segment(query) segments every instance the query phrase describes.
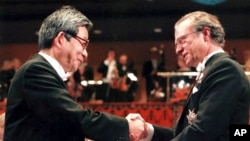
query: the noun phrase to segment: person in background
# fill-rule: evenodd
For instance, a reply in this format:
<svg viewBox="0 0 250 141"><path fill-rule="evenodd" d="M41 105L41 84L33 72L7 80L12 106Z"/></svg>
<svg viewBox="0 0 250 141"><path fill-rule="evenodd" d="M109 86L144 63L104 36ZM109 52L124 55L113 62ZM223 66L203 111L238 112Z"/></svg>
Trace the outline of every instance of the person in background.
<svg viewBox="0 0 250 141"><path fill-rule="evenodd" d="M15 71L15 72L19 69L22 64L21 60L18 58L13 58L12 61L13 68Z"/></svg>
<svg viewBox="0 0 250 141"><path fill-rule="evenodd" d="M245 50L243 54L243 61L244 59L243 66L245 71L250 71L250 49L246 50Z"/></svg>
<svg viewBox="0 0 250 141"><path fill-rule="evenodd" d="M137 72L134 68L133 61L129 59L129 58L126 54L122 54L119 56L119 60L117 64L117 69L118 73L117 74L119 79L117 84L117 96L116 101L127 102L131 102L134 100L135 94L137 90L138 86L137 76Z"/></svg>
<svg viewBox="0 0 250 141"><path fill-rule="evenodd" d="M13 77L15 73L15 68L13 67L13 63L12 59L5 59L0 70L0 101L3 101L7 96L9 88L10 85Z"/></svg>
<svg viewBox="0 0 250 141"><path fill-rule="evenodd" d="M101 96L105 103L106 102L115 102L116 90L112 87L114 87L113 85L116 80L117 68L117 63L116 54L115 50L111 48L111 49L108 50L106 54L106 58L103 60L102 60L97 69L98 73L100 73L102 76L103 84L97 93L97 96Z"/></svg>
<svg viewBox="0 0 250 141"><path fill-rule="evenodd" d="M94 79L94 75L93 68L86 62L81 64L80 65L77 71L73 73L73 77L75 82L75 89L76 93L77 101L85 101L85 102L89 101L91 97L94 92L94 87L88 84L85 86L80 82L85 81L92 80Z"/></svg>
<svg viewBox="0 0 250 141"><path fill-rule="evenodd" d="M95 112L89 109L85 109L75 101L68 91L65 82L68 76L67 73L71 73L77 70L79 65L86 61L88 56L87 49L89 41L89 36L88 31L92 26L92 22L84 15L72 6L66 5L55 11L44 20L40 28L38 39L39 53L35 55L21 66L15 74L9 89L5 116L4 137L4 141L82 141L86 138L99 141L130 141L128 140L136 141L146 136L147 124L141 120L131 120L121 117L97 111Z"/></svg>
<svg viewBox="0 0 250 141"><path fill-rule="evenodd" d="M193 83L195 79L195 77L190 75L185 75L179 76L180 75L176 76L172 76L170 79L171 87L171 97L170 101L174 102L183 101L181 100L186 100L186 96L187 96L190 90L191 86ZM191 72L196 71L192 68L194 67L190 67L185 64L185 60L181 57L183 56L177 56L177 70L176 68L175 72Z"/></svg>
<svg viewBox="0 0 250 141"><path fill-rule="evenodd" d="M185 61L183 57L181 56L177 56L177 67L176 71L184 72L195 71L193 68L194 67L190 67L185 64Z"/></svg>
<svg viewBox="0 0 250 141"><path fill-rule="evenodd" d="M242 66L236 61L230 57L230 55L223 50L225 42L225 34L224 29L216 16L203 11L196 11L187 14L177 21L175 25L175 48L176 54L182 56L188 66L196 67L198 72L196 79L196 82L189 96L186 101L184 108L175 127L173 128L166 128L154 125L151 133L153 132L152 138L147 139L154 141L230 141L230 129L231 125L248 125L249 115L250 84ZM133 118L133 116L129 115L130 117Z"/></svg>
<svg viewBox="0 0 250 141"><path fill-rule="evenodd" d="M161 58L159 51L157 47L151 47L150 50L150 58L143 63L142 70L142 76L144 77L145 81L145 85L147 97L147 101L151 101L152 94L153 95L155 95L151 92L155 91L159 91L156 89L161 89L165 92L166 91L162 88L165 88L166 85L165 78L159 78L161 77L157 76L157 72L162 72L166 71L165 68L164 63L165 61L159 58Z"/></svg>

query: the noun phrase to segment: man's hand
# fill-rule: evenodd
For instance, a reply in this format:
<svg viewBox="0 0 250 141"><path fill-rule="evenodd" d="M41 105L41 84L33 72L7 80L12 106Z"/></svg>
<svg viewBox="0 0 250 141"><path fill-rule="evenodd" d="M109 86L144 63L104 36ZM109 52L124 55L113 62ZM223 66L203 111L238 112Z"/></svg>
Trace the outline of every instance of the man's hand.
<svg viewBox="0 0 250 141"><path fill-rule="evenodd" d="M139 140L147 137L148 133L147 124L141 116L140 114L129 114L126 118L128 121L129 125L130 141L139 141Z"/></svg>

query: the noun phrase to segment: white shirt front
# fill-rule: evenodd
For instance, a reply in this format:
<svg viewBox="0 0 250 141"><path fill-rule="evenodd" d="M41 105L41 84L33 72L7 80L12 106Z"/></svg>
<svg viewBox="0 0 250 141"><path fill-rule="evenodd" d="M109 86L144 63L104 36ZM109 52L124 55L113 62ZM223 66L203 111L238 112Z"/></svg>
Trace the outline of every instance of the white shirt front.
<svg viewBox="0 0 250 141"><path fill-rule="evenodd" d="M63 81L66 81L67 80L69 75L70 75L70 73L66 73L63 68L57 60L50 56L45 53L41 52L37 53L39 54L47 60L56 71L60 77L61 77Z"/></svg>
<svg viewBox="0 0 250 141"><path fill-rule="evenodd" d="M113 73L116 68L116 62L117 61L113 60L109 62L107 59L106 61L105 59L104 64L108 66L108 70L106 78L104 78L104 81L108 83L111 82L112 79L114 74Z"/></svg>
<svg viewBox="0 0 250 141"><path fill-rule="evenodd" d="M221 49L217 51L211 53L205 57L204 58L202 62L198 64L198 67L197 65L196 69L198 73L197 77L196 78L197 83L201 83L201 81L203 77L203 72L205 68L205 65L209 58L210 58L214 55L218 53L222 53L225 51ZM198 90L198 89L195 85L194 88L192 90L192 94L196 93Z"/></svg>

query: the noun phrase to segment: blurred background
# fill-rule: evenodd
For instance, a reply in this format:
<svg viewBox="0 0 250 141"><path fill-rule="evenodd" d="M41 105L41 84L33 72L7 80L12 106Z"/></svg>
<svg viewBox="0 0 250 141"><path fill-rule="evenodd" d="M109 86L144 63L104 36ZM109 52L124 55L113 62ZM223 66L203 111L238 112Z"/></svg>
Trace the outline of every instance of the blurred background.
<svg viewBox="0 0 250 141"><path fill-rule="evenodd" d="M250 21L249 17L250 13L250 2L247 0L34 0L0 0L0 27L1 31L0 42L2 44L17 43L36 43L37 37L35 34L44 18L56 9L65 4L71 4L81 11L94 22L94 28L91 32L90 37L92 42L123 41L146 41L173 40L173 24L185 13L197 10L203 10L218 15L226 30L227 35L227 39L233 39L250 38L250 30L249 25Z"/></svg>
<svg viewBox="0 0 250 141"><path fill-rule="evenodd" d="M76 101L80 103L85 107L118 115L123 117L130 113L140 113L145 120L151 123L165 126L172 127L182 110L182 108L191 85L193 81L194 75L176 75L182 71L195 72L194 68L188 68L179 57L175 55L174 42L174 25L177 20L186 13L198 10L203 10L218 16L226 32L226 43L225 50L248 71L250 70L250 0L0 0L0 115L0 138L3 125L5 108L8 87L15 72L21 65L36 53L38 52L37 41L38 38L37 33L43 20L54 11L64 5L71 5L75 7L83 13L94 23L94 27L90 32L90 43L87 50L89 55L88 62L80 66L77 72L70 76L67 84L70 93ZM109 94L102 86L103 75L101 71L99 71L100 65L107 56L107 54L115 54L114 59L118 62L127 62L127 67L131 67L130 72L125 72L123 76L119 76L117 79L126 78L124 85L112 86L113 92ZM160 63L160 70L155 71L164 73L164 77L159 76L153 84L153 89L147 89L145 76L149 68L146 64L153 56L157 58Z"/></svg>
<svg viewBox="0 0 250 141"><path fill-rule="evenodd" d="M159 53L163 59L166 72L177 71L177 57L174 50L174 24L180 17L189 12L199 10L203 10L209 12L218 16L226 32L226 45L225 49L228 53L236 58L238 62L244 65L249 55L250 43L250 0L0 0L0 64L4 64L5 61L14 58L18 58L22 64L37 52L37 32L44 18L63 5L69 4L74 6L83 13L94 23L94 27L90 32L90 42L88 50L89 55L88 64L93 68L93 80L99 80L103 78L97 70L100 63L106 56L106 52L111 48L115 50L117 59L122 54L127 54L129 59L133 61L134 69L136 70L139 85L136 91L136 95L133 101L144 102L148 101L145 97L146 93L144 79L142 75L143 67L143 63L150 58L149 52L152 47L156 47L160 51L164 51L163 55Z"/></svg>

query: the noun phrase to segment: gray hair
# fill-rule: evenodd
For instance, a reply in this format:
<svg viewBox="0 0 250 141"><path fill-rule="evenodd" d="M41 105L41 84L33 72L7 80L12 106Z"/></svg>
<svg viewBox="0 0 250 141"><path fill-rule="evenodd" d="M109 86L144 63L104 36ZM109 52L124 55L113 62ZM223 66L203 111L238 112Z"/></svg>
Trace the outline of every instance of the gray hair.
<svg viewBox="0 0 250 141"><path fill-rule="evenodd" d="M53 39L58 35L58 33L62 31L69 34L73 36L76 36L78 32L78 27L80 26L84 26L89 30L91 29L93 25L91 21L83 14L72 6L63 6L59 9L58 9L46 18L43 22L40 28L38 36L38 43L39 49L50 48L52 44ZM65 37L69 40L70 37Z"/></svg>
<svg viewBox="0 0 250 141"><path fill-rule="evenodd" d="M224 47L225 43L225 33L224 29L219 21L217 16L213 15L203 11L196 11L187 14L177 21L175 25L175 28L182 22L187 19L191 21L193 28L197 31L202 31L203 28L206 27L210 28L211 32L211 39L213 39L216 43L222 47Z"/></svg>

